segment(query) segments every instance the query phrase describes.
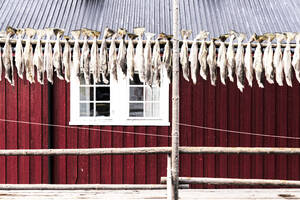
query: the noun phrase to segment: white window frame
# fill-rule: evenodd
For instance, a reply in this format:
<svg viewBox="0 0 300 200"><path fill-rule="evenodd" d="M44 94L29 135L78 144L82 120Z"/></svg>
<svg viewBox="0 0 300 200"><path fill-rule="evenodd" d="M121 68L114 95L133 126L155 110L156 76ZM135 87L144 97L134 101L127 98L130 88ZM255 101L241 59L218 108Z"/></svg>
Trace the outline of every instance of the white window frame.
<svg viewBox="0 0 300 200"><path fill-rule="evenodd" d="M70 88L70 120L69 125L97 125L106 126L104 125L113 126L170 126L169 117L169 84L166 78L166 74L165 70L162 70L162 82L160 88L160 101L159 99L160 107L160 118L138 117L129 117L129 81L128 77L118 77L118 81L111 79L110 96L110 117L98 116L99 117L91 116L86 117L80 116L80 108L79 104L80 94L80 83L74 72L71 73Z"/></svg>

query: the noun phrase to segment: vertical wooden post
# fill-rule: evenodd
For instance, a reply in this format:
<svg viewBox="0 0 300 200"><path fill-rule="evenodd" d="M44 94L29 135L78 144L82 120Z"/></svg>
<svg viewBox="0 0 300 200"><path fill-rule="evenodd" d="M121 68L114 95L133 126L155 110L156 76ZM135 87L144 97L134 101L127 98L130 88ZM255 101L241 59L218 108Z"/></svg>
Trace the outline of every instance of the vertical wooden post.
<svg viewBox="0 0 300 200"><path fill-rule="evenodd" d="M173 0L173 53L172 88L172 157L172 163L171 161L172 167L172 192L173 196L172 199L174 200L178 200L178 186L179 164L179 44L178 40L179 34L179 4L178 0Z"/></svg>
<svg viewBox="0 0 300 200"><path fill-rule="evenodd" d="M171 160L171 154L167 154L167 200L171 200L173 199L172 186L172 173L171 169L172 171Z"/></svg>

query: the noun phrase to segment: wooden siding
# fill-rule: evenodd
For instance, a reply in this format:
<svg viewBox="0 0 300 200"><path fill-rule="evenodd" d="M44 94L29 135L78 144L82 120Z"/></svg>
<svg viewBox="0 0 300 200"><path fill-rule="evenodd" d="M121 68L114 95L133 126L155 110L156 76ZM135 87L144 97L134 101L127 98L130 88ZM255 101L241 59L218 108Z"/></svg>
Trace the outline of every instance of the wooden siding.
<svg viewBox="0 0 300 200"><path fill-rule="evenodd" d="M228 83L226 87L218 81L216 87L211 86L208 81L203 81L199 76L199 82L195 85L188 83L181 77L180 100L180 119L181 123L235 130L269 134L270 135L299 137L300 103L299 85L294 78L293 88L266 84L265 89L259 89L255 83L252 89L246 86L244 93L240 93L234 83ZM54 158L54 183L61 183L159 183L160 177L166 175L166 155L120 155L114 156L106 155L104 156L60 156ZM180 176L209 177L256 178L290 179L300 180L299 156L294 155L180 155ZM93 126L84 127L102 129L98 131L94 130L70 129L57 127L53 128L54 148L121 147L166 146L170 145L170 138L110 132L114 130L128 132L159 134L165 136L170 135L171 127ZM5 81L0 81L0 119L48 123L48 108L47 85L30 84L26 81L18 79L14 88ZM275 147L300 147L299 140L284 139L237 134L180 126L180 145L195 146L240 146L249 147L253 146ZM47 157L36 156L34 157L0 157L0 183L48 183L48 165ZM0 121L0 149L27 148L47 148L48 130L46 126ZM53 90L53 108L54 124L68 125L69 119L70 97L69 84L55 78ZM216 188L213 186L203 186L207 188ZM229 186L218 186L218 188L225 188ZM197 188L204 188L196 185Z"/></svg>

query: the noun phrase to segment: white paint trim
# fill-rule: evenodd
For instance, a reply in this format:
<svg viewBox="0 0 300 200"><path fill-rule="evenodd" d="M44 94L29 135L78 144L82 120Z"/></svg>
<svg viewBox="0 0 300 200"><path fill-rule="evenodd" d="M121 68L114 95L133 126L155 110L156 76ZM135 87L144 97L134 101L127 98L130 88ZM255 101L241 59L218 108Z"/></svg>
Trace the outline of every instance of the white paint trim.
<svg viewBox="0 0 300 200"><path fill-rule="evenodd" d="M89 125L114 126L170 126L170 122L161 120L162 119L154 120L142 120L144 119L136 120L128 120L124 121L108 120L99 119L93 120L84 120L80 119L77 121L71 121L70 120L69 125Z"/></svg>

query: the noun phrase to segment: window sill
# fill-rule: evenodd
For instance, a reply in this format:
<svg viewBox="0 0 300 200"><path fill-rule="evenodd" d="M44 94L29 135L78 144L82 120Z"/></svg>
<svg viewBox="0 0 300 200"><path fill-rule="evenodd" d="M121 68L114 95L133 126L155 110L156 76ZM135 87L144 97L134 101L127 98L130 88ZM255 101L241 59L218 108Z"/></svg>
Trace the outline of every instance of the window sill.
<svg viewBox="0 0 300 200"><path fill-rule="evenodd" d="M79 119L77 120L73 120L69 122L69 125L90 125L109 126L170 126L170 123L171 122L160 119L130 119L123 121L118 121L109 119L91 120L83 120Z"/></svg>

